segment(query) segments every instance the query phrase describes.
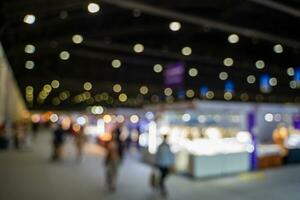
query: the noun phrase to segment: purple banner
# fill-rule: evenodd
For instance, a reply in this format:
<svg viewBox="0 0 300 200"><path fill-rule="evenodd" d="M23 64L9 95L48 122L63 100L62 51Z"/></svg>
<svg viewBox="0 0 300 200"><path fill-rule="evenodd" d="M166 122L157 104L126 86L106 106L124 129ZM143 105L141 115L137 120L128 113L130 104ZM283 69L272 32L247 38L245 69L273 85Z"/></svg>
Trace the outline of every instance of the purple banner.
<svg viewBox="0 0 300 200"><path fill-rule="evenodd" d="M249 112L247 116L248 126L248 130L250 133L252 137L252 145L254 146L254 150L251 154L251 170L253 170L257 169L257 140L256 135L253 130L255 128L256 124L256 117L255 112Z"/></svg>
<svg viewBox="0 0 300 200"><path fill-rule="evenodd" d="M293 124L294 128L300 130L300 114L296 114L298 115L293 116Z"/></svg>
<svg viewBox="0 0 300 200"><path fill-rule="evenodd" d="M184 64L179 62L180 63L175 63L169 64L167 65L165 70L164 71L164 76L165 86L168 87L174 88L183 87L184 85L184 76L185 68Z"/></svg>

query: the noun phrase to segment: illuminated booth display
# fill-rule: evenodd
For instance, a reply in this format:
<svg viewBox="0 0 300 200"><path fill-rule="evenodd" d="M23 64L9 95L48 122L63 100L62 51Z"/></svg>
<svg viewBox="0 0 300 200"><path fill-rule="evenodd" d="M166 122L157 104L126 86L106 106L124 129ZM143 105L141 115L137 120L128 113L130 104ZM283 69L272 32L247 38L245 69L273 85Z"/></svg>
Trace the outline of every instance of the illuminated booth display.
<svg viewBox="0 0 300 200"><path fill-rule="evenodd" d="M299 108L293 105L265 104L229 103L219 102L193 101L174 105L166 105L162 108L156 109L157 121L151 121L150 125L148 138L143 134L143 146L149 143L148 149L149 155L145 155L147 160L152 153L152 157L161 141L161 135L168 134L172 149L176 156L176 167L178 171L190 174L195 177L204 177L221 175L258 169L280 166L286 163L300 163L300 116Z"/></svg>
<svg viewBox="0 0 300 200"><path fill-rule="evenodd" d="M257 146L258 168L263 168L276 167L280 166L284 164L295 163L300 163L300 132L297 128L297 119L299 115L299 108L296 106L272 105L263 104L257 107L257 122L256 133L260 142L261 143Z"/></svg>
<svg viewBox="0 0 300 200"><path fill-rule="evenodd" d="M254 151L254 147L251 134L247 131L246 124L247 118L242 113L240 108L234 111L228 112L226 107L214 109L209 108L216 105L207 105L203 109L201 104L200 108L190 109L183 109L175 111L167 110L160 113L157 122L151 121L149 125L148 148L148 152L153 155L161 141L161 135L168 134L172 150L176 156L176 161L175 166L178 171L189 174L194 177L199 178L204 177L224 175L234 173L247 171L251 169L251 155ZM146 159L150 159L151 155L146 153Z"/></svg>

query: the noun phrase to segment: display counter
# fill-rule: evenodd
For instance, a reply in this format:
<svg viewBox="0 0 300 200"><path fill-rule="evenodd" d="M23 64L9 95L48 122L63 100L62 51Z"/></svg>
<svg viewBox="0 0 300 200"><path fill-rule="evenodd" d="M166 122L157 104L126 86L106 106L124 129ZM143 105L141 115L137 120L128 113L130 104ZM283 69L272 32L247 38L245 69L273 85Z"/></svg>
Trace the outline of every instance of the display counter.
<svg viewBox="0 0 300 200"><path fill-rule="evenodd" d="M189 174L195 178L202 178L216 176L221 176L236 173L249 171L250 167L250 154L246 152L240 152L240 153L218 154L214 155L200 156L194 155L190 155L190 167Z"/></svg>
<svg viewBox="0 0 300 200"><path fill-rule="evenodd" d="M168 143L170 144L171 150L175 155L175 168L178 173L187 174L195 178L203 178L215 176L220 176L249 171L251 168L251 156L255 149L249 132L245 131L240 131L236 128L229 128L216 127L186 126L180 125L182 126L164 126L159 129L160 133L169 133ZM144 157L144 161L151 163L155 162L154 156L156 151L154 151L159 146L161 137L150 133L149 140L153 140L148 147L148 149L143 149Z"/></svg>
<svg viewBox="0 0 300 200"><path fill-rule="evenodd" d="M194 178L204 178L216 176L220 176L242 172L250 171L250 155L248 152L230 153L225 154L205 155L198 155L192 154L186 151L180 151L175 154L175 168L178 173L190 175ZM143 161L147 163L154 164L155 162L155 155L148 153L147 149L143 149Z"/></svg>

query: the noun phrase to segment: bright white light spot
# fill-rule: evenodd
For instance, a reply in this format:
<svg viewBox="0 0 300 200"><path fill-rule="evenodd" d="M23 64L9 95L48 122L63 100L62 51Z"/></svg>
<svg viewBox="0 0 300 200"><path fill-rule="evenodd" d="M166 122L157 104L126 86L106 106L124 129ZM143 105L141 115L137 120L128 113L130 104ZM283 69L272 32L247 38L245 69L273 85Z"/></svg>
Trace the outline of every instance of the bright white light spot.
<svg viewBox="0 0 300 200"><path fill-rule="evenodd" d="M265 66L265 62L262 60L257 60L255 64L256 68L259 69L263 69Z"/></svg>
<svg viewBox="0 0 300 200"><path fill-rule="evenodd" d="M181 27L181 23L179 22L171 22L169 25L170 30L175 31L179 31Z"/></svg>
<svg viewBox="0 0 300 200"><path fill-rule="evenodd" d="M145 116L148 120L150 120L154 119L154 115L153 112L147 112L146 111Z"/></svg>
<svg viewBox="0 0 300 200"><path fill-rule="evenodd" d="M166 96L171 96L173 92L171 88L165 88L164 93Z"/></svg>
<svg viewBox="0 0 300 200"><path fill-rule="evenodd" d="M94 3L89 3L87 9L88 7L88 11L91 13L96 13L100 10L100 6L98 4Z"/></svg>
<svg viewBox="0 0 300 200"><path fill-rule="evenodd" d="M290 81L290 88L294 89L297 88L297 82L295 80L291 80L293 81Z"/></svg>
<svg viewBox="0 0 300 200"><path fill-rule="evenodd" d="M186 96L189 98L193 98L195 94L194 90L190 89L186 91Z"/></svg>
<svg viewBox="0 0 300 200"><path fill-rule="evenodd" d="M209 99L213 99L214 97L214 92L212 91L208 91L206 94L206 98Z"/></svg>
<svg viewBox="0 0 300 200"><path fill-rule="evenodd" d="M253 153L255 149L254 146L255 145L249 144L248 144L246 148L246 151L249 153Z"/></svg>
<svg viewBox="0 0 300 200"><path fill-rule="evenodd" d="M221 131L217 128L213 127L210 127L205 130L205 134L207 135L209 139L220 139L222 134L221 135Z"/></svg>
<svg viewBox="0 0 300 200"><path fill-rule="evenodd" d="M83 37L81 35L77 34L75 35L73 35L72 40L75 44L79 44L83 42Z"/></svg>
<svg viewBox="0 0 300 200"><path fill-rule="evenodd" d="M234 60L231 58L226 58L223 60L223 64L228 67L232 66L234 64Z"/></svg>
<svg viewBox="0 0 300 200"><path fill-rule="evenodd" d="M25 52L29 54L33 54L35 51L35 46L31 44L27 44L24 49Z"/></svg>
<svg viewBox="0 0 300 200"><path fill-rule="evenodd" d="M199 115L197 119L198 119L199 123L205 123L206 121L206 117L203 115Z"/></svg>
<svg viewBox="0 0 300 200"><path fill-rule="evenodd" d="M287 74L290 76L294 76L294 68L291 67L287 69Z"/></svg>
<svg viewBox="0 0 300 200"><path fill-rule="evenodd" d="M51 83L52 88L56 88L55 89L59 87L60 86L60 82L57 80L53 80Z"/></svg>
<svg viewBox="0 0 300 200"><path fill-rule="evenodd" d="M241 143L250 143L251 141L251 136L249 132L245 131L240 131L236 136L237 140Z"/></svg>
<svg viewBox="0 0 300 200"><path fill-rule="evenodd" d="M68 60L70 57L70 55L68 51L62 51L60 54L60 58L63 60Z"/></svg>
<svg viewBox="0 0 300 200"><path fill-rule="evenodd" d="M192 68L188 70L190 71L188 72L191 77L194 77L198 75L198 70L196 68Z"/></svg>
<svg viewBox="0 0 300 200"><path fill-rule="evenodd" d="M188 56L192 54L192 50L191 47L186 47L182 48L182 51L181 51L183 55Z"/></svg>
<svg viewBox="0 0 300 200"><path fill-rule="evenodd" d="M148 138L148 134L146 133L142 133L141 135L140 133L139 140L139 145L143 147L149 146L148 145L148 141L149 143Z"/></svg>
<svg viewBox="0 0 300 200"><path fill-rule="evenodd" d="M228 41L231 43L238 43L239 39L239 36L236 34L232 34L228 36Z"/></svg>
<svg viewBox="0 0 300 200"><path fill-rule="evenodd" d="M112 60L112 64L111 62L113 68L120 68L122 64L120 60L116 59Z"/></svg>
<svg viewBox="0 0 300 200"><path fill-rule="evenodd" d="M32 24L34 23L36 19L35 15L31 14L27 14L27 16L26 14L23 20L25 22L23 23Z"/></svg>
<svg viewBox="0 0 300 200"><path fill-rule="evenodd" d="M92 89L92 84L89 82L85 82L83 86L84 89L88 91Z"/></svg>
<svg viewBox="0 0 300 200"><path fill-rule="evenodd" d="M228 78L228 73L226 72L222 72L219 74L219 78L222 80L227 80Z"/></svg>
<svg viewBox="0 0 300 200"><path fill-rule="evenodd" d="M167 135L169 133L170 129L170 127L168 126L162 126L159 130L160 134L163 135Z"/></svg>
<svg viewBox="0 0 300 200"><path fill-rule="evenodd" d="M158 64L155 64L153 67L154 72L158 73L162 72L163 68L162 65Z"/></svg>
<svg viewBox="0 0 300 200"><path fill-rule="evenodd" d="M187 122L191 120L191 115L186 113L182 115L182 120L185 122Z"/></svg>
<svg viewBox="0 0 300 200"><path fill-rule="evenodd" d="M133 123L138 123L139 119L140 118L136 115L132 115L130 118L130 121Z"/></svg>
<svg viewBox="0 0 300 200"><path fill-rule="evenodd" d="M153 121L152 120L149 124L149 140L148 149L149 153L154 154L156 153L157 149L157 126L155 122Z"/></svg>
<svg viewBox="0 0 300 200"><path fill-rule="evenodd" d="M142 53L144 50L144 46L141 44L135 44L133 48L133 50L137 53Z"/></svg>
<svg viewBox="0 0 300 200"><path fill-rule="evenodd" d="M257 78L253 75L249 75L247 78L247 82L250 84L251 84L255 83L256 79Z"/></svg>
<svg viewBox="0 0 300 200"><path fill-rule="evenodd" d="M232 99L233 96L231 92L225 92L224 95L224 99L228 101Z"/></svg>
<svg viewBox="0 0 300 200"><path fill-rule="evenodd" d="M30 70L34 68L35 64L33 61L26 61L25 66L25 68Z"/></svg>
<svg viewBox="0 0 300 200"><path fill-rule="evenodd" d="M265 121L270 122L272 122L274 118L273 114L269 113L267 113L266 115L265 113L264 119L265 117Z"/></svg>
<svg viewBox="0 0 300 200"><path fill-rule="evenodd" d="M101 106L93 106L91 110L93 114L102 114L104 111L103 107Z"/></svg>
<svg viewBox="0 0 300 200"><path fill-rule="evenodd" d="M281 44L276 44L273 48L274 52L279 54L282 53L283 53L283 48Z"/></svg>
<svg viewBox="0 0 300 200"><path fill-rule="evenodd" d="M272 86L276 86L277 84L277 78L273 77L269 80L269 84Z"/></svg>
<svg viewBox="0 0 300 200"><path fill-rule="evenodd" d="M113 87L113 91L117 93L121 92L122 88L120 84L115 84Z"/></svg>
<svg viewBox="0 0 300 200"><path fill-rule="evenodd" d="M54 123L58 121L58 119L59 119L57 114L51 114L50 119L50 121Z"/></svg>
<svg viewBox="0 0 300 200"><path fill-rule="evenodd" d="M140 93L144 95L146 95L147 94L149 90L147 86L141 86L140 89Z"/></svg>
<svg viewBox="0 0 300 200"><path fill-rule="evenodd" d="M82 117L78 117L76 121L77 121L78 124L83 126L84 125L86 124L86 119L85 118L81 116Z"/></svg>

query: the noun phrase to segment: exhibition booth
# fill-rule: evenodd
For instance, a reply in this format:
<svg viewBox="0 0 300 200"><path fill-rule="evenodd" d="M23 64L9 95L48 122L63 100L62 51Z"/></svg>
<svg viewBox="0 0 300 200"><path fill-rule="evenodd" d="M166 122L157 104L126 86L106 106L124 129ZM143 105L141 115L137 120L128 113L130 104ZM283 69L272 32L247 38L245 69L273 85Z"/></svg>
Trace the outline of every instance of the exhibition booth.
<svg viewBox="0 0 300 200"><path fill-rule="evenodd" d="M158 145L160 144L162 135L168 134L172 150L176 156L176 167L177 171L199 178L224 175L258 169L279 166L287 162L296 162L299 157L297 151L300 147L299 132L299 115L300 111L298 105L261 104L247 103L208 101L197 101L160 105L153 107L148 107L144 110L151 110L155 116L155 120L149 120L148 138L143 134L143 141L144 151L144 159L149 162L154 162L154 156ZM281 144L277 136L285 135Z"/></svg>
<svg viewBox="0 0 300 200"><path fill-rule="evenodd" d="M163 104L145 107L141 109L111 109L107 110L100 106L88 107L86 111L71 114L57 113L40 114L41 119L45 118L53 122L59 121L66 129L71 127L76 130L77 125L85 126L85 133L104 142L110 139L113 131L121 124L121 135L123 140L140 147L144 161L154 164L156 151L162 140L162 135L169 135L168 140L175 155L175 168L180 173L189 175L196 178L203 178L215 176L221 176L254 170L280 166L284 164L300 163L300 110L298 105L269 104L246 103L215 101L203 101L195 100L186 102L170 104Z"/></svg>

